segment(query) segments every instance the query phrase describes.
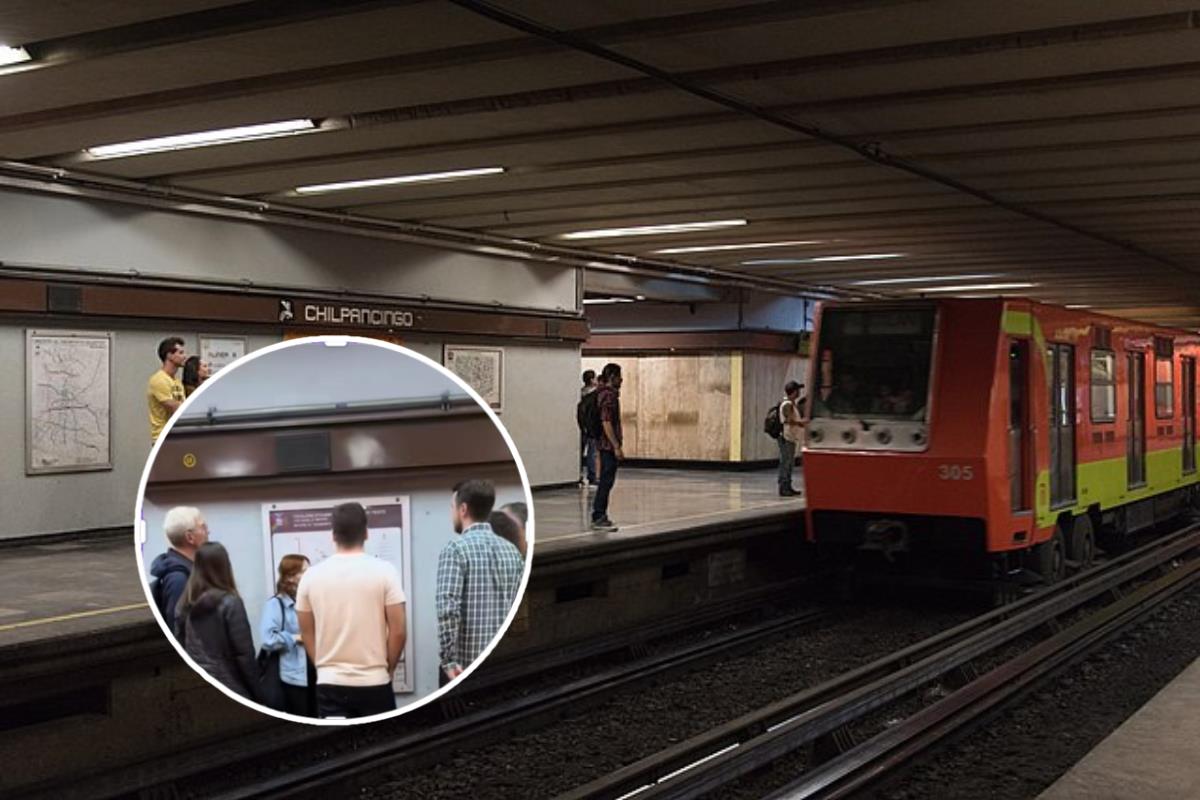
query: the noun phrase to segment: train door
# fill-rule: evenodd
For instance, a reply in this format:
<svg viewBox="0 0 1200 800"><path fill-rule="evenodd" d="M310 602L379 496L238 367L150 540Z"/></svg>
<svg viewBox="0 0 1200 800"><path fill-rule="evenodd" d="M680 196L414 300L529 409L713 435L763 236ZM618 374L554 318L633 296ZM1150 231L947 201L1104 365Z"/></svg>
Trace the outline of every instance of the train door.
<svg viewBox="0 0 1200 800"><path fill-rule="evenodd" d="M1183 419L1183 473L1190 473L1196 470L1196 366L1196 359L1192 357L1184 357L1182 361L1182 397Z"/></svg>
<svg viewBox="0 0 1200 800"><path fill-rule="evenodd" d="M1129 414L1127 434L1127 468L1128 484L1131 488L1144 485L1146 481L1146 433L1145 410L1145 354L1141 352L1130 352L1128 356L1128 400Z"/></svg>
<svg viewBox="0 0 1200 800"><path fill-rule="evenodd" d="M1009 353L1009 368L1008 463L1011 499L1011 507L1014 512L1021 512L1030 510L1028 485L1029 479L1030 427L1028 423L1029 406L1028 401L1028 341L1011 339Z"/></svg>
<svg viewBox="0 0 1200 800"><path fill-rule="evenodd" d="M1076 420L1074 390L1074 346L1061 344L1049 344L1047 348L1047 357L1051 366L1050 421L1050 491L1052 507L1070 504L1075 498L1075 430Z"/></svg>

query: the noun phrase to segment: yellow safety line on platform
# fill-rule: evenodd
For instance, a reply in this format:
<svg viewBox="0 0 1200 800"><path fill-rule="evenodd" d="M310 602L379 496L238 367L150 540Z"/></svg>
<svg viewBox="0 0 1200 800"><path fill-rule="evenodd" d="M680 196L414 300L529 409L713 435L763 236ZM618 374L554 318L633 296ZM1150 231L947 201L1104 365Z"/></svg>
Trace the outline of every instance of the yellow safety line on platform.
<svg viewBox="0 0 1200 800"><path fill-rule="evenodd" d="M146 602L139 603L68 614L55 617L38 619L0 625L0 632L21 628L101 615L140 608L147 608Z"/></svg>

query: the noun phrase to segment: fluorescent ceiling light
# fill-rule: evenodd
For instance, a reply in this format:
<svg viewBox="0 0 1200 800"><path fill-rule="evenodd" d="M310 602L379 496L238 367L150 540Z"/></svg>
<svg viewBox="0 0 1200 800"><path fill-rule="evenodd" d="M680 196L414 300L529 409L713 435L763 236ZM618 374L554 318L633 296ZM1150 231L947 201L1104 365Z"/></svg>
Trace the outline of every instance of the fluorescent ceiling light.
<svg viewBox="0 0 1200 800"><path fill-rule="evenodd" d="M1093 307L1092 305L1088 304L1067 304L1065 307L1069 309L1089 309Z"/></svg>
<svg viewBox="0 0 1200 800"><path fill-rule="evenodd" d="M866 260L876 260L900 258L905 257L905 253L876 253L874 254L839 255L789 259L766 259L743 261L741 265L778 265L835 262Z"/></svg>
<svg viewBox="0 0 1200 800"><path fill-rule="evenodd" d="M705 221L619 228L585 230L563 234L558 238L567 239L592 239L662 234L742 226L749 223L744 219L731 220Z"/></svg>
<svg viewBox="0 0 1200 800"><path fill-rule="evenodd" d="M980 292L1030 288L1035 287L1039 284L1026 282L1013 282L1009 283L1002 283L944 286L918 288L909 290L918 293L947 292Z"/></svg>
<svg viewBox="0 0 1200 800"><path fill-rule="evenodd" d="M310 119L301 119L175 135L121 143L89 147L84 151L93 159L106 159L218 145L299 134L316 130L316 124Z"/></svg>
<svg viewBox="0 0 1200 800"><path fill-rule="evenodd" d="M0 66L6 66L26 62L32 59L29 54L23 47L12 47L0 45Z"/></svg>
<svg viewBox="0 0 1200 800"><path fill-rule="evenodd" d="M662 249L651 251L655 254L678 254L740 250L759 249L811 245L824 243L819 240L799 240L795 241L767 242L679 247Z"/></svg>
<svg viewBox="0 0 1200 800"><path fill-rule="evenodd" d="M629 303L635 302L635 300L631 298L615 297L611 297L607 298L586 298L582 301L585 305L600 304Z"/></svg>
<svg viewBox="0 0 1200 800"><path fill-rule="evenodd" d="M299 194L313 194L407 184L434 182L451 181L497 174L505 172L505 167L486 167L426 173L413 174L391 177L357 180L320 184L301 186L294 190Z"/></svg>
<svg viewBox="0 0 1200 800"><path fill-rule="evenodd" d="M1000 277L1000 274L976 274L968 275L891 278L881 279L860 280L851 282L850 285L861 286L890 285L894 284L927 283L961 280L979 280Z"/></svg>

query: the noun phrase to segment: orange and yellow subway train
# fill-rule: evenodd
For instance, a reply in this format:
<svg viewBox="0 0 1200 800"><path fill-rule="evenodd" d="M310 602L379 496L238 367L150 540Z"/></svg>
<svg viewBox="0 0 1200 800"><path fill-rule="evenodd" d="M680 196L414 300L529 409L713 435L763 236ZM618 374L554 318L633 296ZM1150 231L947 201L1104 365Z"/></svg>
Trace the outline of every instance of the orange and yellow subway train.
<svg viewBox="0 0 1200 800"><path fill-rule="evenodd" d="M1200 478L1197 473L1197 362L1200 358L1200 335L1020 299L946 299L893 302L829 303L820 309L812 352L804 459L809 539L827 550L884 556L883 563L967 563L981 577L999 577L1030 569L1049 581L1092 562L1098 537L1115 540L1200 504Z"/></svg>

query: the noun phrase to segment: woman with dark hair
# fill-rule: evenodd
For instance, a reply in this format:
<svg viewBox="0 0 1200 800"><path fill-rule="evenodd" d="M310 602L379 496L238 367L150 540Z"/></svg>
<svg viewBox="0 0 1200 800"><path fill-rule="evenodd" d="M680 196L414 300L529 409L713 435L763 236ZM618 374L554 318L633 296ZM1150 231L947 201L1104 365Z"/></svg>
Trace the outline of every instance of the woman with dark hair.
<svg viewBox="0 0 1200 800"><path fill-rule="evenodd" d="M190 395L206 380L211 376L211 371L207 362L202 361L198 355L194 355L185 360L181 379L185 392L185 397Z"/></svg>
<svg viewBox="0 0 1200 800"><path fill-rule="evenodd" d="M190 577L178 604L175 615L175 635L192 659L226 687L249 699L254 700L258 673L254 647L245 606L237 591L228 554L221 544L209 541L197 549Z"/></svg>
<svg viewBox="0 0 1200 800"><path fill-rule="evenodd" d="M302 644L298 618L295 608L295 597L302 576L311 563L305 555L290 554L282 557L279 564L275 595L264 604L260 627L262 650L268 653L279 653L277 669L282 686L284 707L278 709L295 715L317 717L315 675Z"/></svg>
<svg viewBox="0 0 1200 800"><path fill-rule="evenodd" d="M493 511L486 520L495 534L513 544L524 559L525 553L525 544L524 537L516 520L510 515L502 511Z"/></svg>

